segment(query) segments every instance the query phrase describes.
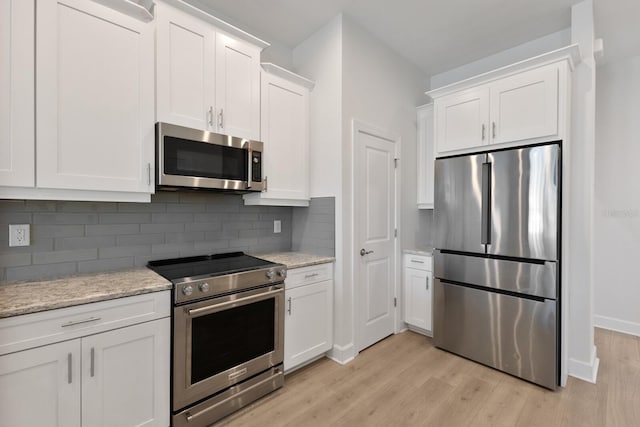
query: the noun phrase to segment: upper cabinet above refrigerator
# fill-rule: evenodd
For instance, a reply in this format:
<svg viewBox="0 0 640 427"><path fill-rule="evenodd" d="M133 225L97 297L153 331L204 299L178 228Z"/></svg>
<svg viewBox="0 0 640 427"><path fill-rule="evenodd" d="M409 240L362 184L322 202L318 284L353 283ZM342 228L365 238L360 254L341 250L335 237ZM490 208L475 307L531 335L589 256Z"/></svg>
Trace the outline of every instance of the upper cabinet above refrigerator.
<svg viewBox="0 0 640 427"><path fill-rule="evenodd" d="M434 119L436 156L453 155L492 148L505 148L518 145L538 143L565 139L568 135L568 110L570 87L570 75L578 48L574 45L555 51L427 92L434 101Z"/></svg>

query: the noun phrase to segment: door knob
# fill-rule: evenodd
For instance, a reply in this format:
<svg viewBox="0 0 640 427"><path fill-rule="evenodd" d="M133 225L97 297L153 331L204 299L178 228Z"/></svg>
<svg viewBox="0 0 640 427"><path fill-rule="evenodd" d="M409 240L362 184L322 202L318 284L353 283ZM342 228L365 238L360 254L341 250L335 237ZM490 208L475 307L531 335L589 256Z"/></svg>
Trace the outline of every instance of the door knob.
<svg viewBox="0 0 640 427"><path fill-rule="evenodd" d="M360 254L361 256L365 256L366 255L374 252L373 250L369 251L366 251L364 248L360 250Z"/></svg>

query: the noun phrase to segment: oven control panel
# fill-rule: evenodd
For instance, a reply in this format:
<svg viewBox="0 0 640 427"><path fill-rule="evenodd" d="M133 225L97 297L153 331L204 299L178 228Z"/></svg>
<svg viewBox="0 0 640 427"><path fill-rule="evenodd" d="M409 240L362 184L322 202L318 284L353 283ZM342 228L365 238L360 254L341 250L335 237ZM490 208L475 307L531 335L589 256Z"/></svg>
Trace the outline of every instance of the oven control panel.
<svg viewBox="0 0 640 427"><path fill-rule="evenodd" d="M258 286L265 285L276 284L284 281L287 276L287 271L286 266L280 264L276 264L272 267L250 271L246 271L233 274L228 274L197 280L185 280L184 282L175 284L175 297L178 304L217 296Z"/></svg>

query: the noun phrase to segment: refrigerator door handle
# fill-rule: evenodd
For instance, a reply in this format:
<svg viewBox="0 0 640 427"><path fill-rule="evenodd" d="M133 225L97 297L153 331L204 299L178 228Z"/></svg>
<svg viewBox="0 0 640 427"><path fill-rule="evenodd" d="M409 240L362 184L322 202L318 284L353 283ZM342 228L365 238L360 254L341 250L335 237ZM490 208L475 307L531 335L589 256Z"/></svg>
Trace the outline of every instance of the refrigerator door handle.
<svg viewBox="0 0 640 427"><path fill-rule="evenodd" d="M481 220L481 244L491 244L491 212L490 208L491 198L491 163L482 163L482 197Z"/></svg>

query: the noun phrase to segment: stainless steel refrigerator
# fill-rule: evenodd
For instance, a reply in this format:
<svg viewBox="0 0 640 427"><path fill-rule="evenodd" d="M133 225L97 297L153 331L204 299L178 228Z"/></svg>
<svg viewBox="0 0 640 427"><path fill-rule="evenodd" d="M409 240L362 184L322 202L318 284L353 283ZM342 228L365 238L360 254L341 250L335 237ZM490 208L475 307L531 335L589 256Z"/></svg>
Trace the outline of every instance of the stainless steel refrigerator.
<svg viewBox="0 0 640 427"><path fill-rule="evenodd" d="M561 193L561 151L558 143L435 159L435 265L433 342L438 347L552 389L559 384L560 279Z"/></svg>

